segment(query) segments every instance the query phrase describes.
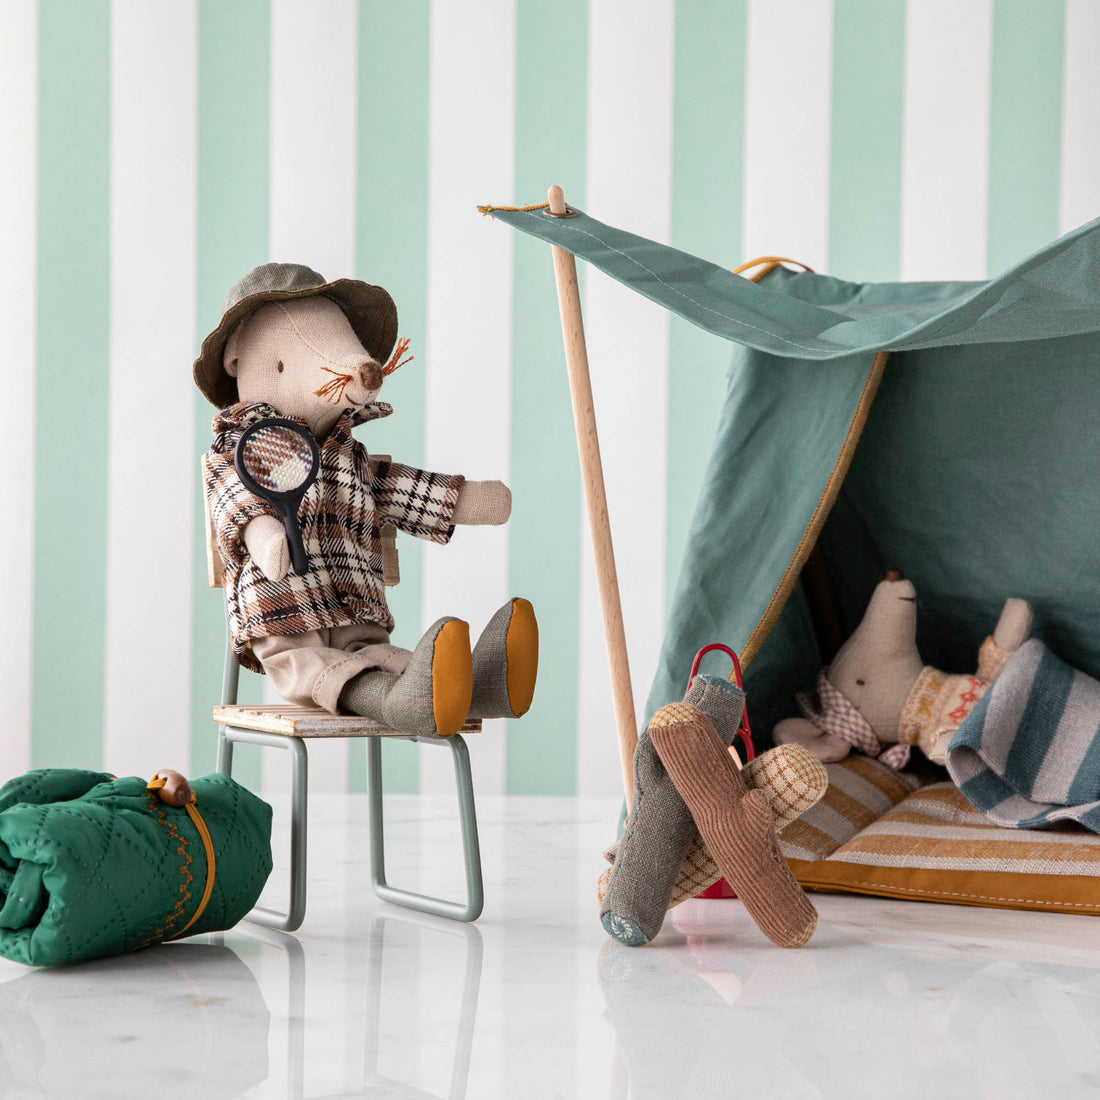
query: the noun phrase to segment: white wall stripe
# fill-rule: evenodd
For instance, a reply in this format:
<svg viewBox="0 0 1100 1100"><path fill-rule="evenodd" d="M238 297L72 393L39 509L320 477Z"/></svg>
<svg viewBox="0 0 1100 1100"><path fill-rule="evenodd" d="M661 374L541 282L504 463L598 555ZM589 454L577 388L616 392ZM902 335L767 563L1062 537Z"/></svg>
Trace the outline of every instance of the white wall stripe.
<svg viewBox="0 0 1100 1100"><path fill-rule="evenodd" d="M901 277L906 280L983 278L986 272L992 46L992 0L975 0L961 5L953 0L922 0L907 6L902 172Z"/></svg>
<svg viewBox="0 0 1100 1100"><path fill-rule="evenodd" d="M746 103L743 205L743 260L770 253L793 257L821 271L828 271L828 207L830 155L833 7L831 0L750 0L747 11L746 50Z"/></svg>
<svg viewBox="0 0 1100 1100"><path fill-rule="evenodd" d="M111 10L111 276L104 767L126 774L145 774L166 766L183 767L189 756L189 708L184 704L191 654L191 511L187 507L196 474L196 457L191 453L193 384L180 350L192 346L195 328L196 132L196 2L152 6L139 0L114 0Z"/></svg>
<svg viewBox="0 0 1100 1100"><path fill-rule="evenodd" d="M354 274L357 74L357 21L355 0L272 0L270 224L270 251L272 261L305 263L330 279ZM335 741L316 745L310 754L310 787L318 792L346 790L348 743ZM288 789L289 761L286 753L264 752L264 790ZM265 698L280 701L265 680Z"/></svg>
<svg viewBox="0 0 1100 1100"><path fill-rule="evenodd" d="M0 257L0 329L4 334L3 389L8 416L0 441L0 467L9 472L5 491L7 519L0 545L0 577L4 578L5 625L0 635L0 665L4 670L4 689L0 696L0 778L5 780L28 769L30 758L31 657L33 576L35 415L36 401L36 262L37 158L37 3L0 5Z"/></svg>
<svg viewBox="0 0 1100 1100"><path fill-rule="evenodd" d="M1097 109L1100 102L1100 68L1096 63L1097 51L1100 47L1100 5L1093 0L1067 0L1066 9L1063 86L1062 145L1059 228L1062 233L1100 216L1100 145L1097 141Z"/></svg>
<svg viewBox="0 0 1100 1100"><path fill-rule="evenodd" d="M355 0L272 0L270 235L271 258L278 262L304 262L330 279L354 273L357 24Z"/></svg>
<svg viewBox="0 0 1100 1100"><path fill-rule="evenodd" d="M657 662L664 620L665 451L669 314L591 269L586 272L585 321L594 396L627 637L634 697L639 723ZM596 217L667 243L670 231L674 6L673 0L594 0L589 8L586 208ZM622 788L603 628L588 525L585 518L582 541L578 770L577 794L613 794Z"/></svg>
<svg viewBox="0 0 1100 1100"><path fill-rule="evenodd" d="M510 446L512 243L508 233L487 225L474 209L479 202L511 200L514 169L515 11L512 0L484 0L474 19L464 4L434 4L431 9L430 50L428 226L429 260L427 335L422 367L427 373L426 460L430 469L461 472L473 479L508 479ZM446 613L469 620L473 642L494 610L507 598L508 531L504 528L461 528L447 547L427 545L424 557L424 626ZM470 739L478 792L504 793L504 738L499 722L488 722L484 734ZM454 788L449 753L421 752L421 791L448 791Z"/></svg>

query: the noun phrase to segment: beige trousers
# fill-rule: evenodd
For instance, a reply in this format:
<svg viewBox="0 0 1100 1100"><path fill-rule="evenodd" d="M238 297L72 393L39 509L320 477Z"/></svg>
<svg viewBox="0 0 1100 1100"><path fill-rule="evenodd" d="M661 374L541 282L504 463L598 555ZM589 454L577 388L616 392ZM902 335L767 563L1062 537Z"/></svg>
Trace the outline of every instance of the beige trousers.
<svg viewBox="0 0 1100 1100"><path fill-rule="evenodd" d="M388 633L377 624L353 624L344 626L252 640L252 649L278 693L290 703L305 706L316 706L337 714L339 695L348 681L365 670L375 668L394 674L402 674L411 656L410 651L391 645Z"/></svg>

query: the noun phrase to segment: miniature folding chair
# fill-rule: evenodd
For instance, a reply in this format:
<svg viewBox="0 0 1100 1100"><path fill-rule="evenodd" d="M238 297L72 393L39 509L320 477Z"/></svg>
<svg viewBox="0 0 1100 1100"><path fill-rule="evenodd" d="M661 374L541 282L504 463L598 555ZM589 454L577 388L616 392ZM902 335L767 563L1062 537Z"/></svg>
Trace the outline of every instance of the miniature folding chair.
<svg viewBox="0 0 1100 1100"><path fill-rule="evenodd" d="M289 908L285 913L257 905L245 918L283 931L295 931L303 922L306 906L308 767L306 741L317 738L366 737L371 879L376 894L384 900L419 911L464 922L476 921L484 905L483 881L469 751L461 734L481 732L481 720L468 720L460 732L447 737L408 735L362 717L333 715L324 710L281 703L251 706L237 704L240 668L232 651L227 624L221 703L212 710L218 730L217 770L231 776L234 744L245 743L290 751L292 767L291 805L290 882ZM451 901L395 887L387 882L385 865L381 738L395 738L448 747L452 753L458 797L467 897L465 902ZM206 513L208 583L211 588L224 588L223 566L217 551L208 504Z"/></svg>

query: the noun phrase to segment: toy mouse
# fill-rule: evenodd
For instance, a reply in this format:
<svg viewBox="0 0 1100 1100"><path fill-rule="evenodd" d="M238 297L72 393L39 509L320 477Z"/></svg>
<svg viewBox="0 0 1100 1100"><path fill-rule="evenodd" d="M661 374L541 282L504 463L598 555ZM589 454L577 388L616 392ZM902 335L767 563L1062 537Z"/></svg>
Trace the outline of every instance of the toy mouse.
<svg viewBox="0 0 1100 1100"><path fill-rule="evenodd" d="M951 736L999 674L1007 659L1029 638L1033 612L1026 600L1007 599L994 633L981 646L976 675L952 675L924 666L916 646L916 590L900 570L891 569L876 587L862 621L828 667L819 674L816 697L797 696L804 717L782 720L773 730L776 743L800 743L824 763L842 760L853 747L898 769L908 764L911 746L917 746L934 762L944 764Z"/></svg>
<svg viewBox="0 0 1100 1100"><path fill-rule="evenodd" d="M388 526L437 543L448 543L457 525L504 524L510 516L511 494L501 481L476 481L372 457L352 435L353 427L392 414L392 407L376 400L385 375L400 366L405 341L384 368L397 340L397 311L386 290L352 278L330 282L304 265L271 263L254 269L230 290L219 326L206 338L194 367L195 383L217 409L212 447L204 458L205 486L219 552L223 559L230 634L235 655L244 667L267 674L280 694L291 703L362 715L411 735L450 735L469 718L518 717L530 707L537 673L538 629L531 603L515 597L496 612L472 649L468 624L450 615L436 620L411 652L389 644L394 624L383 590L383 529ZM235 445L243 430L271 416L290 419L309 429L318 444L320 469L297 511L309 568L293 573L285 528L274 506L245 490L232 463Z"/></svg>

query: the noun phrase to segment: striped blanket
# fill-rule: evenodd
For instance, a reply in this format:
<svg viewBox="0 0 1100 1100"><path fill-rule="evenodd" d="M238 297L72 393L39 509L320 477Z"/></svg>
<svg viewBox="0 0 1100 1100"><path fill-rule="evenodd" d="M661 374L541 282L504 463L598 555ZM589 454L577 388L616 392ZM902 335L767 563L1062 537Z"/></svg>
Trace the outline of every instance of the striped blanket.
<svg viewBox="0 0 1100 1100"><path fill-rule="evenodd" d="M1037 828L1057 822L1074 821L1100 834L1100 683L1056 658L1043 644L1033 638L1008 660L1000 676L955 733L947 752L949 774L972 805L997 825L1018 829Z"/></svg>

